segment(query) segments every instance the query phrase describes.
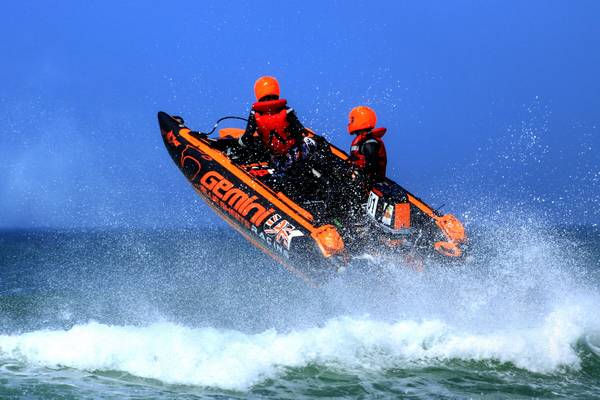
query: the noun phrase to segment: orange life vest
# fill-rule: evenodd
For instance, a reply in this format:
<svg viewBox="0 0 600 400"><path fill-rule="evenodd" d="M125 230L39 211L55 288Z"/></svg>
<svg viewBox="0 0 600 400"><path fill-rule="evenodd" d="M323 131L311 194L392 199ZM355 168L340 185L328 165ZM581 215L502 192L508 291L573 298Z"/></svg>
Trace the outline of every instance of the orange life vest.
<svg viewBox="0 0 600 400"><path fill-rule="evenodd" d="M380 144L377 154L377 163L376 176L372 177L382 181L386 177L387 156L383 140L381 139L386 132L386 128L377 128L356 135L351 145L351 155L350 160L357 169L364 169L366 165L366 158L362 151L362 147L368 140L373 140Z"/></svg>
<svg viewBox="0 0 600 400"><path fill-rule="evenodd" d="M289 125L287 118L288 112L292 111L286 108L287 101L283 99L259 102L253 104L252 109L254 111L258 134L262 143L275 155L286 155L296 144L296 138L291 136L288 129Z"/></svg>

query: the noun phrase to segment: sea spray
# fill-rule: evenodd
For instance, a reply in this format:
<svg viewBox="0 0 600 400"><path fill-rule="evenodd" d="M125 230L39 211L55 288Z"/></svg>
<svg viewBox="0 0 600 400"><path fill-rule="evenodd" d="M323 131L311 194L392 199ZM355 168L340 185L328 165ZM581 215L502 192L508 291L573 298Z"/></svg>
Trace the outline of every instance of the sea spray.
<svg viewBox="0 0 600 400"><path fill-rule="evenodd" d="M172 390L176 385L261 393L261 388L293 385L294 375L309 379L327 376L358 385L397 385L398 374L444 379L431 371L444 371L451 376L478 379L509 382L534 379L547 381L554 392L556 378L569 377L584 386L588 376L598 376L594 339L600 330L597 308L600 298L597 282L589 279L594 268L583 250L586 236L577 239L578 232L547 227L532 220L504 216L504 223L493 221L473 234L471 261L465 265L429 265L421 274L398 263L380 266L380 271L353 269L315 290L274 264L267 264L241 241L223 231L194 231L150 233L41 234L45 242L38 246L19 236L14 239L15 249L24 255L22 268L35 264L39 270L28 269L38 286L23 285L25 293L3 298L0 310L3 323L0 339L0 373L14 383L21 374L38 377L49 374L68 381L75 370L98 379L108 376L122 383L137 379L153 379ZM34 324L21 325L19 315L29 313ZM231 243L228 249L218 248L223 236ZM248 266L242 259L256 259L257 265ZM19 246L35 249L23 254ZM181 244L182 234L193 239ZM200 251L183 252L192 245ZM44 275L52 284L45 287ZM317 384L327 388L326 380Z"/></svg>

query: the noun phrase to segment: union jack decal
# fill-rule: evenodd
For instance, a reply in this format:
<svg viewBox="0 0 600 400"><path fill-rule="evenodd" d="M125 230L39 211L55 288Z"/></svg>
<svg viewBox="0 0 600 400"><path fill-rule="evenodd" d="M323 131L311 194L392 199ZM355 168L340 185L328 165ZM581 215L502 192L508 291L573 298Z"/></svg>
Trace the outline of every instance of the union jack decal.
<svg viewBox="0 0 600 400"><path fill-rule="evenodd" d="M304 235L303 233L297 230L295 226L290 223L286 220L280 220L283 218L278 214L273 214L265 223L265 227L264 232L269 235L275 235L275 241L285 246L289 251L290 249L291 242L294 237L299 237Z"/></svg>

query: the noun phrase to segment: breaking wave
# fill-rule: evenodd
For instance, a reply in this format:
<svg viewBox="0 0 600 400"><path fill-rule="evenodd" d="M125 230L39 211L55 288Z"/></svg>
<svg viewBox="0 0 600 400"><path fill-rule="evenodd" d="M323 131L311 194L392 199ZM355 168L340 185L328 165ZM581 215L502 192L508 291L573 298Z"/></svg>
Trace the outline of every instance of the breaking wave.
<svg viewBox="0 0 600 400"><path fill-rule="evenodd" d="M539 326L517 330L508 328L485 334L477 333L450 326L440 320L406 320L390 323L364 318L343 317L329 320L323 326L287 332L268 330L255 334L246 334L239 331L208 328L190 328L170 323L160 323L142 327L106 325L94 322L75 326L68 330L43 330L16 335L0 336L0 358L49 368L66 367L87 370L116 370L169 383L211 386L227 389L244 390L264 380L285 373L286 369L316 364L357 373L384 370L390 368L418 368L436 365L451 360L495 361L501 363L510 363L519 368L542 373L551 373L563 368L579 369L581 361L576 346L585 333L592 314L580 305L566 305L547 314Z"/></svg>

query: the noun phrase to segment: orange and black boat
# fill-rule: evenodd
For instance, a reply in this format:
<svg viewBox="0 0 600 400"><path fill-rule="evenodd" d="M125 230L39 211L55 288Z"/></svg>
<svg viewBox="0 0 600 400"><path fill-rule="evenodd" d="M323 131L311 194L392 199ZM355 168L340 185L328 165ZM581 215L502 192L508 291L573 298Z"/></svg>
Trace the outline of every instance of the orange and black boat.
<svg viewBox="0 0 600 400"><path fill-rule="evenodd" d="M318 157L314 157L297 172L284 179L274 174L266 154L249 151L240 147L236 138L241 130L230 128L222 129L218 138L211 138L206 134L195 132L185 126L182 119L159 111L158 117L161 133L168 152L196 191L213 210L254 245L292 271L312 280L350 265L353 259L366 254L405 257L412 260L433 257L451 260L462 259L467 238L463 226L451 213L443 215L389 179L372 187L365 202L365 195L354 195L347 154L315 133L313 137L319 145Z"/></svg>

